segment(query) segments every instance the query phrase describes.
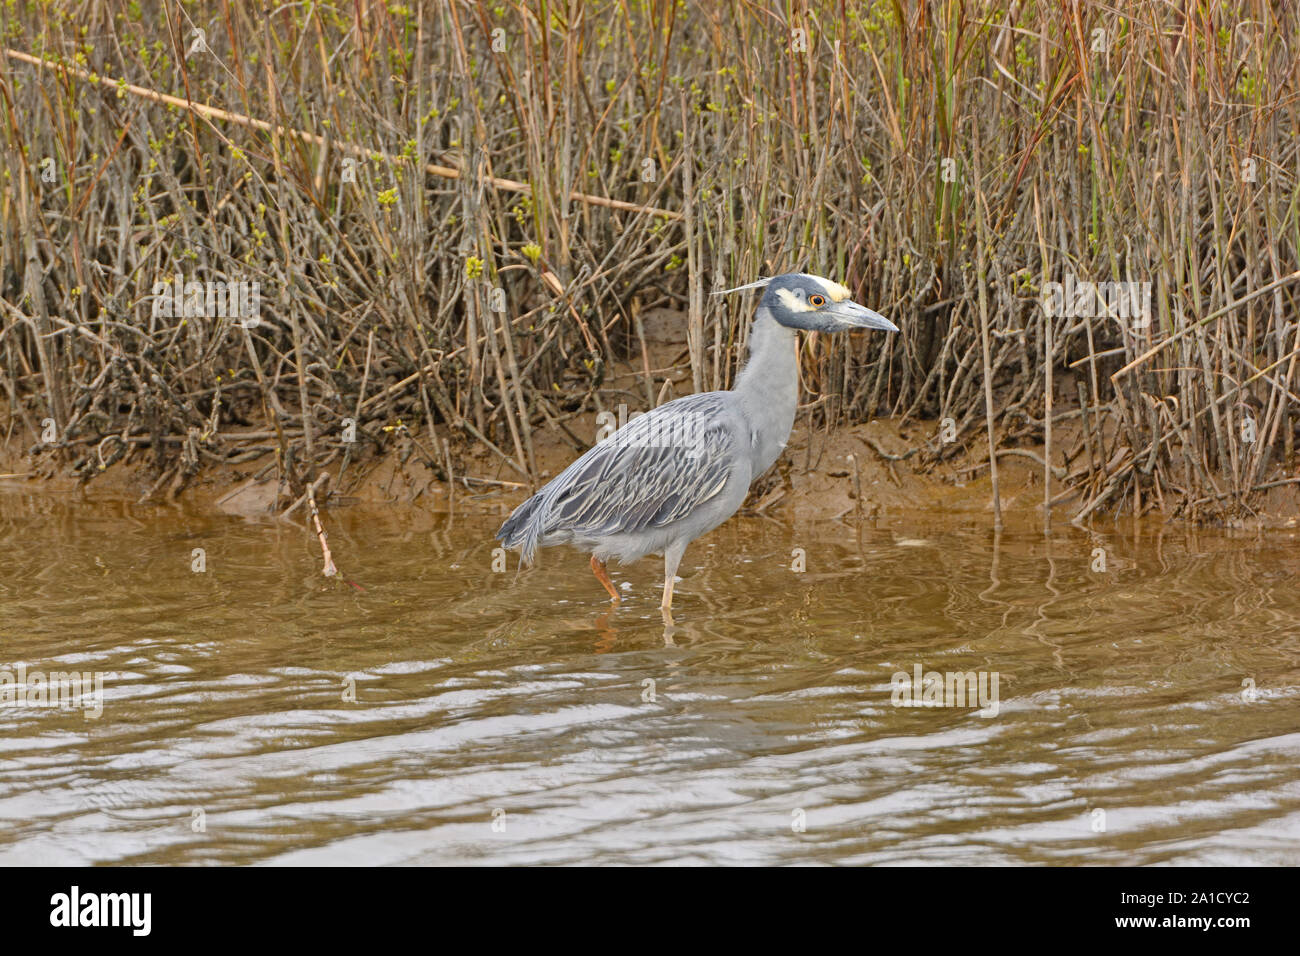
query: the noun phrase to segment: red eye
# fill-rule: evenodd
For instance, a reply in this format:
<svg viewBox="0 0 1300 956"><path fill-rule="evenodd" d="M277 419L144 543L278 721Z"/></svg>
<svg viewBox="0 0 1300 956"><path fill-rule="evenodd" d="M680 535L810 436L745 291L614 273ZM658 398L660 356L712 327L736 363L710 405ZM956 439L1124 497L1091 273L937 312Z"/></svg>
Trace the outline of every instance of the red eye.
<svg viewBox="0 0 1300 956"><path fill-rule="evenodd" d="M813 294L809 296L809 302L811 306L818 308L822 307L825 304L826 300L824 296L819 294Z"/></svg>

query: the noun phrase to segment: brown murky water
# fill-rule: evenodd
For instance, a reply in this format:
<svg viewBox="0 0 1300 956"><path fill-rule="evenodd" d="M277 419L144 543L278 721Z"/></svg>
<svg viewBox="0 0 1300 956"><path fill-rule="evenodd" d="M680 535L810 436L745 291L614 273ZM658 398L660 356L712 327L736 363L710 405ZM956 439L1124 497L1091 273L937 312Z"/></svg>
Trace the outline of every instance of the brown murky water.
<svg viewBox="0 0 1300 956"><path fill-rule="evenodd" d="M610 614L581 554L555 550L524 574L491 572L495 518L414 517L371 509L331 512L331 540L344 573L365 590L322 580L316 543L301 527L155 507L85 503L9 490L0 494L0 672L102 672L102 716L22 702L0 705L0 863L1228 863L1294 863L1300 860L1300 560L1296 537L1166 529L1004 533L999 539L970 519L927 516L791 527L766 519L736 519L692 547L683 564L675 627L666 630L657 607L660 568L652 558L614 575L633 586L622 609ZM997 716L981 716L974 707L892 707L891 675L924 671L998 674ZM806 552L806 571L791 571L794 548ZM206 571L193 572L193 548L204 549Z"/></svg>

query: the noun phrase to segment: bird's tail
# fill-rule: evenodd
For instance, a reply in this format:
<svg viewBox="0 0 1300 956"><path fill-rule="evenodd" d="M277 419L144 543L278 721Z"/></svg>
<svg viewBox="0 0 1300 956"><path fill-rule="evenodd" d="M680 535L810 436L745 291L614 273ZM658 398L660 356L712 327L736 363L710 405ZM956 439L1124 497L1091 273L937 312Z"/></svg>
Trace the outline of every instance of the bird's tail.
<svg viewBox="0 0 1300 956"><path fill-rule="evenodd" d="M496 538L502 541L507 548L519 550L522 564L531 565L540 541L544 508L540 507L543 496L538 494L531 497L517 508L506 520L496 534Z"/></svg>

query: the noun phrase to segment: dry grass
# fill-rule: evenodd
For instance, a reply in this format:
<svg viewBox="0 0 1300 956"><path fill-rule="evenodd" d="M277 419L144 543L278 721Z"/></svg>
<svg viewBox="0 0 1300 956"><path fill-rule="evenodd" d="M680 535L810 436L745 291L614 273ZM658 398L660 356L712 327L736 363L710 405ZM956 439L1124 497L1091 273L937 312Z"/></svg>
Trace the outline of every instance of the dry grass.
<svg viewBox="0 0 1300 956"><path fill-rule="evenodd" d="M768 272L802 268L838 277L904 328L878 357L883 338L812 342L803 359L809 411L828 423L888 413L953 421L921 454L931 464L991 440L1008 447L1048 439L1049 417L1084 416L1086 441L1047 455L1068 468L1072 512L1154 508L1205 518L1241 512L1285 472L1293 449L1297 322L1297 15L1294 4L1122 5L1009 3L754 4L431 2L280 5L271 16L242 3L20 3L0 8L4 46L65 68L0 56L0 329L9 424L52 460L89 478L125 454L150 450L175 490L206 461L242 461L275 449L280 472L300 496L322 466L385 446L399 424L433 467L463 475L454 455L469 441L490 449L511 478L535 474L533 437L600 403L653 404L664 376L645 363L640 314L662 304L689 311L686 362L696 389L728 387L741 358L751 302L707 294ZM154 286L179 272L188 280L258 282L261 323L154 315ZM1043 286L1066 279L1150 282L1151 323L1046 314ZM613 361L644 368L635 396L600 394Z"/></svg>

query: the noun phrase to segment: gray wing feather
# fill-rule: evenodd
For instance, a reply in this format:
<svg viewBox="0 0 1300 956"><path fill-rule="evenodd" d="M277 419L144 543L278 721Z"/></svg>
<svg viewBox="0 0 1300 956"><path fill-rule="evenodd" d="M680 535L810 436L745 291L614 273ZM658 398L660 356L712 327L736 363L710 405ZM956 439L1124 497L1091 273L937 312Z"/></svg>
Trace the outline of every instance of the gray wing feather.
<svg viewBox="0 0 1300 956"><path fill-rule="evenodd" d="M721 490L733 464L731 431L722 419L726 408L719 395L703 394L672 402L636 419L592 449L557 479L556 495L547 511L546 532L564 530L586 535L602 535L661 527L688 516L694 509Z"/></svg>
<svg viewBox="0 0 1300 956"><path fill-rule="evenodd" d="M523 520L509 529L530 556L534 546L547 536L597 537L659 528L684 518L723 489L737 455L730 420L733 413L726 401L726 393L707 393L678 399L633 420L587 452L515 512Z"/></svg>

